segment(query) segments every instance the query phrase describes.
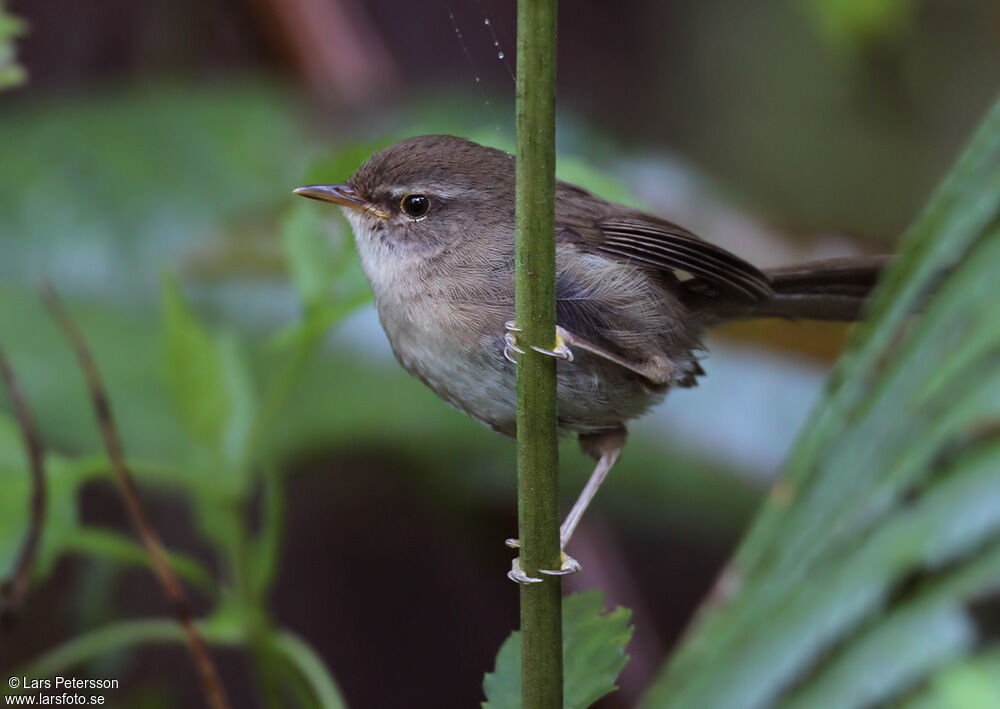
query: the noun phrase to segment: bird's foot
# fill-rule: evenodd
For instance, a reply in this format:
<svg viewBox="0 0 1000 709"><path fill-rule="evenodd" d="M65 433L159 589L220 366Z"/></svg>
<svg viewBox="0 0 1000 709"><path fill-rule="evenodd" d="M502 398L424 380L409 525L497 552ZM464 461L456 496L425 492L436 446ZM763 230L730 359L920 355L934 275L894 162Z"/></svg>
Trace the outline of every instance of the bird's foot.
<svg viewBox="0 0 1000 709"><path fill-rule="evenodd" d="M505 327L507 331L504 336L504 348L503 353L505 358L512 363L517 364L516 354L523 354L526 352L517 345L517 333L523 330L516 325L515 321L512 320L505 323Z"/></svg>
<svg viewBox="0 0 1000 709"><path fill-rule="evenodd" d="M574 358L573 352L566 343L566 340L563 335L564 331L557 325L555 339L556 343L553 349L549 350L535 346L531 346L533 350L542 354L566 361L572 362Z"/></svg>
<svg viewBox="0 0 1000 709"><path fill-rule="evenodd" d="M551 576L561 576L576 573L582 568L579 562L561 550L560 555L560 570L539 569L537 573ZM507 575L514 582L524 585L542 582L544 579L530 576L521 568L519 557L515 557L512 561L511 568ZM507 539L506 543L508 547L519 548L519 541L515 539Z"/></svg>
<svg viewBox="0 0 1000 709"><path fill-rule="evenodd" d="M551 350L532 345L531 349L539 353L562 360L572 362L574 358L573 353L566 343L569 334L560 327L556 326L556 346ZM517 364L516 355L526 353L517 343L517 333L524 331L518 326L514 320L505 322L506 331L504 338L504 346L503 355L512 363Z"/></svg>

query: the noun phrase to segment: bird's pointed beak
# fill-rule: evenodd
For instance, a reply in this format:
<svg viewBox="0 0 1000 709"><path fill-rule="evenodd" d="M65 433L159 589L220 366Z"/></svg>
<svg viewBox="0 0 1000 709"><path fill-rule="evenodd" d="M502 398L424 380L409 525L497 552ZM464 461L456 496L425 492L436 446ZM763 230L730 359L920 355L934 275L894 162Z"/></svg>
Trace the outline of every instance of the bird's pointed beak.
<svg viewBox="0 0 1000 709"><path fill-rule="evenodd" d="M383 219L388 218L389 214L362 197L358 192L348 185L309 185L293 189L294 194L301 196L368 212Z"/></svg>

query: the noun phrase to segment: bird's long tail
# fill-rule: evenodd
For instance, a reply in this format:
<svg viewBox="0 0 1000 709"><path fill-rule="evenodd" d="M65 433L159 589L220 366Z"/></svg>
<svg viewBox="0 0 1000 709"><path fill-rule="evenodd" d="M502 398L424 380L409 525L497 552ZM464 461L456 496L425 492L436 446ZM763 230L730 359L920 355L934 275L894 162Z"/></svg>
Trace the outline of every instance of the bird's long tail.
<svg viewBox="0 0 1000 709"><path fill-rule="evenodd" d="M771 282L774 297L754 302L739 302L723 299L714 302L702 301L696 307L712 324L737 319L762 318L772 317L798 319L853 321L858 319L882 271L892 257L886 256L868 256L822 260L764 271Z"/></svg>

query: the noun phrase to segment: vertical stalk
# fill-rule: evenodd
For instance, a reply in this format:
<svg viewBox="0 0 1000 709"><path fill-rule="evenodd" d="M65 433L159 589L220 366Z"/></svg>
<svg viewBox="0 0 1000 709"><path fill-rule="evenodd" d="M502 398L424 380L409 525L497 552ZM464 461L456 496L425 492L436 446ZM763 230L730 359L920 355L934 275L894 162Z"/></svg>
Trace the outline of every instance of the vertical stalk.
<svg viewBox="0 0 1000 709"><path fill-rule="evenodd" d="M521 329L520 344L553 348L555 336L555 114L556 0L518 0L516 216L516 318ZM517 446L520 561L525 572L535 577L539 568L556 569L560 566L556 408L556 360L525 348L525 355L520 355L517 380L518 397ZM543 577L546 581L520 587L522 643L522 705L527 709L562 709L561 585L557 577Z"/></svg>

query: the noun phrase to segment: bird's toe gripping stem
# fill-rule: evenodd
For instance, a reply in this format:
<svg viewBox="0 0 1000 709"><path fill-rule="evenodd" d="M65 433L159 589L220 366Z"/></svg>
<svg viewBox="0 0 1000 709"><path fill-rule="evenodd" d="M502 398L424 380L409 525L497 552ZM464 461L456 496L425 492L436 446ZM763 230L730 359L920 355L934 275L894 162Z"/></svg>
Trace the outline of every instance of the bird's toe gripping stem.
<svg viewBox="0 0 1000 709"><path fill-rule="evenodd" d="M556 570L539 569L537 573L551 576L562 576L577 573L582 568L579 562L561 550L560 568ZM520 564L519 557L515 557L512 561L511 568L507 575L509 579L519 584L524 585L539 583L545 579L530 576L523 570ZM519 548L519 543L517 539L508 539L505 544L512 548Z"/></svg>
<svg viewBox="0 0 1000 709"><path fill-rule="evenodd" d="M561 360L572 362L574 358L573 353L567 344L568 334L563 328L556 326L556 345L551 351L534 345L529 348L539 353ZM505 358L517 365L516 355L525 353L525 350L517 345L517 333L524 331L511 319L505 323L506 332L504 338L504 348L503 353Z"/></svg>

